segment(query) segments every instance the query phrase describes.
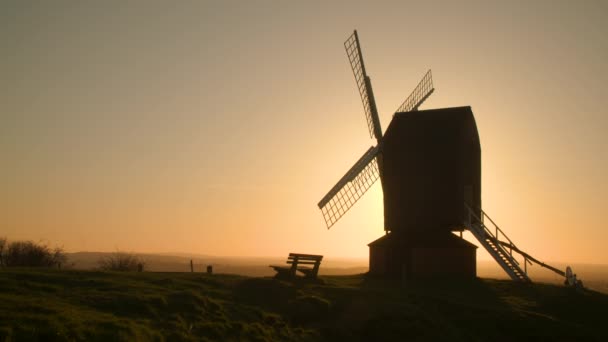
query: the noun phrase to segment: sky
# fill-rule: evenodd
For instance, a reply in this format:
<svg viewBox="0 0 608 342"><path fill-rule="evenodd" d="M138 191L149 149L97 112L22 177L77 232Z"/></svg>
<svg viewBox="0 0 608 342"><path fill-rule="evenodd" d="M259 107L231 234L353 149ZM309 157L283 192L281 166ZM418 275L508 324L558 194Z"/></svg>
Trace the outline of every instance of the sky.
<svg viewBox="0 0 608 342"><path fill-rule="evenodd" d="M68 251L180 252L226 256L284 256L289 252L312 253L335 257L367 258L368 243L383 235L382 193L379 182L329 231L316 204L374 141L369 138L364 113L342 42L357 28L366 66L373 84L382 127L386 129L394 112L430 67L436 90L420 109L471 106L479 129L482 152L482 207L519 247L542 261L607 263L608 151L606 100L608 90L608 1L399 1L389 2L329 1L1 1L0 11L0 235L12 240L27 239L62 246ZM479 259L491 258L479 248Z"/></svg>

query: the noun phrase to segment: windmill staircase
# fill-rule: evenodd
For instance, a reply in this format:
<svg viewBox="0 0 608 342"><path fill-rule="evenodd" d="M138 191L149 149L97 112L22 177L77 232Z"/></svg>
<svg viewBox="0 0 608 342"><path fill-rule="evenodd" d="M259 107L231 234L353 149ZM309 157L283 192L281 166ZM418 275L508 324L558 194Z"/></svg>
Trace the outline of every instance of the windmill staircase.
<svg viewBox="0 0 608 342"><path fill-rule="evenodd" d="M480 243L503 269L514 281L525 282L532 282L527 273L527 264L531 263L529 255L520 251L502 230L494 222L483 210L479 209L481 217L465 203L468 212L467 227L470 231ZM524 256L524 269L522 269L520 263L512 256L514 251ZM490 229L486 223L486 219L489 221L494 229Z"/></svg>
<svg viewBox="0 0 608 342"><path fill-rule="evenodd" d="M514 281L528 283L532 282L527 273L527 265L535 264L548 269L565 278L565 284L579 289L583 288L582 281L578 279L569 266L563 271L540 261L518 248L489 216L489 215L480 208L473 210L465 201L465 206L467 214L465 226L503 269ZM523 270L520 264L514 257L513 252L519 254L523 259ZM484 222L489 222L490 227Z"/></svg>

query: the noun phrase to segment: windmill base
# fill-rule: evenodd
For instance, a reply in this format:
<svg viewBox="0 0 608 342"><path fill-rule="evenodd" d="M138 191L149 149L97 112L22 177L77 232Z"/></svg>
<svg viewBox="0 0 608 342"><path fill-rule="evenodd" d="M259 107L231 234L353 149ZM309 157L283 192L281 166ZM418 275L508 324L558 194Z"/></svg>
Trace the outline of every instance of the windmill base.
<svg viewBox="0 0 608 342"><path fill-rule="evenodd" d="M373 276L385 277L409 280L431 278L476 278L476 246L450 232L435 234L402 234L390 233L370 243L369 274Z"/></svg>

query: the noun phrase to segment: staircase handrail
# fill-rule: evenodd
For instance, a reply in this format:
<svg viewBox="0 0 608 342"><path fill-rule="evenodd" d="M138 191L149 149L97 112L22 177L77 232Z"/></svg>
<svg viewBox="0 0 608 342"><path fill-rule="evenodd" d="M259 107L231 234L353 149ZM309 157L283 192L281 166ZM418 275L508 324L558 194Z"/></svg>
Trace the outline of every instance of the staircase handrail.
<svg viewBox="0 0 608 342"><path fill-rule="evenodd" d="M519 253L524 259L524 265L529 264L531 265L535 263L542 267L546 268L562 276L566 276L565 272L547 264L542 262L523 251L519 249L499 227L483 209L477 208L482 214L481 218L475 213L469 204L465 202L465 205L468 210L469 217L468 218L468 222L469 226L472 226L470 215L473 215L481 224L481 225L488 234L491 239L498 245L509 247L510 250ZM484 217L489 219L496 229L496 235L493 235L489 228L485 225L484 221ZM499 238L498 232L500 232L508 242L501 241ZM527 268L523 271L527 274Z"/></svg>
<svg viewBox="0 0 608 342"><path fill-rule="evenodd" d="M471 214L482 223L482 226L489 232L491 237L495 238L496 240L500 241L498 232L500 232L505 239L509 242L509 247L516 249L518 249L512 241L504 232L492 219L484 210L479 207L476 208L483 214L481 218L475 213L469 204L465 202L465 206L466 206L470 214ZM493 235L489 228L485 225L484 221L484 217L490 220L496 231L495 235ZM469 221L470 224L470 218Z"/></svg>
<svg viewBox="0 0 608 342"><path fill-rule="evenodd" d="M515 245L509 238L488 215L480 208L478 208L482 214L481 218L473 211L469 204L465 202L465 206L467 207L469 214L468 220L469 226L472 226L470 215L473 215L480 223L480 225L488 236L495 244L497 249L500 249L502 253L507 254L512 256L512 250L515 249L519 250ZM495 228L496 234L494 235L490 229L486 225L484 221L484 216L488 218ZM508 244L500 240L499 237L498 232L502 233L502 234L509 242ZM519 265L519 262L515 259L511 257L514 264ZM503 246L511 247L508 253ZM526 266L525 264L530 262L524 257L524 266ZM527 273L527 269L523 272Z"/></svg>

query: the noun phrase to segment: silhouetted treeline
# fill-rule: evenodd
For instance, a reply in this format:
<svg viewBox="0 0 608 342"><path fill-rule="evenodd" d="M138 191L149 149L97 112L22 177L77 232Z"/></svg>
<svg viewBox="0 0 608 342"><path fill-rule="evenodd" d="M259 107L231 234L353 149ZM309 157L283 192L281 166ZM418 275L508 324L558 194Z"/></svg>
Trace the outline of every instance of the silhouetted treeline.
<svg viewBox="0 0 608 342"><path fill-rule="evenodd" d="M67 258L63 249L58 247L52 248L45 244L28 241L13 241L9 242L6 238L0 238L0 266L5 267L56 267L60 268L65 262Z"/></svg>

